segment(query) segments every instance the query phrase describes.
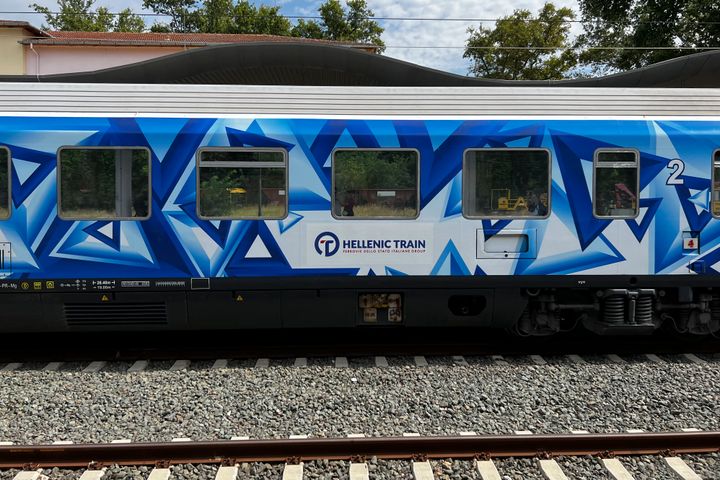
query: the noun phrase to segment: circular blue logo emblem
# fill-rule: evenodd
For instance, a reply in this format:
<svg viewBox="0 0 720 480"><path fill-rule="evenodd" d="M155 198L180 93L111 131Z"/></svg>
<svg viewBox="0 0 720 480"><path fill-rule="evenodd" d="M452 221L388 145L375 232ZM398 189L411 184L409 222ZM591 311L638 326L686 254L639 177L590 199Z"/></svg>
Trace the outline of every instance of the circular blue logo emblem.
<svg viewBox="0 0 720 480"><path fill-rule="evenodd" d="M340 244L338 237L332 232L327 231L319 234L316 238L314 244L315 249L318 254L327 257L333 256L338 252Z"/></svg>

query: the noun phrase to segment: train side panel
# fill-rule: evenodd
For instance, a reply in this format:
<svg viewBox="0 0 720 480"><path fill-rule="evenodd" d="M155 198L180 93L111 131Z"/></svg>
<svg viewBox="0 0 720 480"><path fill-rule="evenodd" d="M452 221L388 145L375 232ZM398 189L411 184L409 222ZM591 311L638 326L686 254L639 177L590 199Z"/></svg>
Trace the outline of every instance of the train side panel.
<svg viewBox="0 0 720 480"><path fill-rule="evenodd" d="M662 301L692 305L714 286L720 257L720 224L713 216L712 164L720 133L720 122L648 120L477 120L220 118L61 118L1 117L0 144L11 152L11 209L9 219L0 221L0 291L11 314L0 329L135 328L216 328L350 326L372 322L409 325L513 325L519 320L532 323L531 333L548 333L556 327L537 328L546 314L566 318L561 309L610 322L609 308L597 297L623 296L625 318L652 292L652 325L657 326ZM147 220L62 220L58 215L57 150L66 147L146 147L151 153L151 215ZM197 214L197 150L208 147L281 149L287 152L288 215L279 220L206 220ZM351 219L332 214L332 154L338 149L409 149L419 152L419 213L412 219ZM485 149L547 149L551 159L548 218L468 218L463 209L463 156L468 150ZM638 216L624 219L596 218L593 208L594 161L597 150L634 149L639 155ZM489 242L501 242L521 236L524 248L510 252L488 248ZM42 313L27 311L28 298L43 305ZM713 294L708 292L706 313L711 317ZM208 319L208 308L218 315Z"/></svg>

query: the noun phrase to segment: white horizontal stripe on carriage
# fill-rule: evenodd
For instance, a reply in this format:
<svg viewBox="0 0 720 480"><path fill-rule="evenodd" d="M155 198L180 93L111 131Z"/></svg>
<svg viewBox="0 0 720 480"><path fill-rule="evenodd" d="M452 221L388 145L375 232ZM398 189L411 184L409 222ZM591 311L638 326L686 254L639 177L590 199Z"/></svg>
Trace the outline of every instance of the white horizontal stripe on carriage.
<svg viewBox="0 0 720 480"><path fill-rule="evenodd" d="M106 116L110 115L184 117L223 116L228 118L267 117L302 118L392 118L481 119L504 118L610 119L623 118L640 120L705 119L717 118L720 107L720 90L707 88L679 89L665 88L519 87L371 87L236 85L167 85L24 83L5 82L0 85L0 115L32 115L40 113L61 116Z"/></svg>

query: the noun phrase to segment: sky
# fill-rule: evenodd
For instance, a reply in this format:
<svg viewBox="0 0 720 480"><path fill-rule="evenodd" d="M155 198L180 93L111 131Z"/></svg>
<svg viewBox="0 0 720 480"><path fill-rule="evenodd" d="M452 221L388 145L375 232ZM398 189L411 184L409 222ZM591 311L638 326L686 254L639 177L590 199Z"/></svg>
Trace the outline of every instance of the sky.
<svg viewBox="0 0 720 480"><path fill-rule="evenodd" d="M455 21L412 21L382 20L380 24L385 28L382 38L387 47L383 55L441 70L463 75L468 73L469 62L462 57L469 27L477 27L481 22ZM467 19L496 18L508 15L517 9L528 9L536 13L546 1L544 0L366 0L376 17L409 18L456 18ZM27 5L34 3L47 6L52 10L57 8L56 0L0 0L0 19L11 20L23 20L39 27L43 24L44 16L30 13L32 9ZM276 5L281 7L280 12L285 15L316 15L322 0L250 0L256 4ZM130 7L135 13L150 12L142 10L142 0L97 0L95 6L105 6L114 12ZM578 11L577 0L553 0L554 4L559 7L568 6ZM153 17L143 17L148 25L153 23ZM483 25L490 28L493 23L487 22ZM26 12L22 14L11 14L6 12Z"/></svg>

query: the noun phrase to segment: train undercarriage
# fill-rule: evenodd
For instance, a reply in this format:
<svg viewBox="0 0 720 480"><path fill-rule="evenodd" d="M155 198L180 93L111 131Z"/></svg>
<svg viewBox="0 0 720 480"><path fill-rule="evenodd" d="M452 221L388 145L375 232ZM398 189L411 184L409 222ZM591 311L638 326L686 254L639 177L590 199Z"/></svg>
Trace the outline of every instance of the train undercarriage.
<svg viewBox="0 0 720 480"><path fill-rule="evenodd" d="M589 330L600 335L634 334L650 334L661 327L672 328L679 333L697 335L720 335L720 292L709 289L694 289L687 286L672 289L632 288L597 290L593 292L571 293L554 290L527 290L528 304L517 323L513 327L513 331L520 335L551 335L567 329L568 324L582 325Z"/></svg>
<svg viewBox="0 0 720 480"><path fill-rule="evenodd" d="M386 277L239 278L130 280L44 281L23 282L29 287L24 293L0 293L0 332L148 331L347 328L436 328L473 327L505 329L518 336L546 336L584 328L598 335L649 335L661 329L694 336L720 336L720 289L711 284L713 279L697 277L690 279L649 277L645 278L627 277L575 279L571 277L538 277L531 279L512 277Z"/></svg>

